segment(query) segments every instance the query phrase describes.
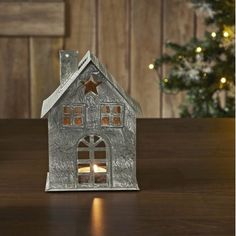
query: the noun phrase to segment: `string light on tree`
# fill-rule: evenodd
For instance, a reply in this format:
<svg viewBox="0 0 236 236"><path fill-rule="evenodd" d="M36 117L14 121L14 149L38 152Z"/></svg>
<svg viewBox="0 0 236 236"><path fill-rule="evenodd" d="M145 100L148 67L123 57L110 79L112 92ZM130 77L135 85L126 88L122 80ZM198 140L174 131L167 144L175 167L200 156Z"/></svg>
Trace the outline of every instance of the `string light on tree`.
<svg viewBox="0 0 236 236"><path fill-rule="evenodd" d="M203 50L202 49L201 47L197 47L195 51L197 52L195 53L199 53Z"/></svg>
<svg viewBox="0 0 236 236"><path fill-rule="evenodd" d="M216 36L216 32L212 32L211 34L212 38L215 38Z"/></svg>
<svg viewBox="0 0 236 236"><path fill-rule="evenodd" d="M229 37L229 33L227 31L223 31L223 35L225 38Z"/></svg>
<svg viewBox="0 0 236 236"><path fill-rule="evenodd" d="M148 66L150 70L153 70L154 68L154 64L149 64L149 66Z"/></svg>
<svg viewBox="0 0 236 236"><path fill-rule="evenodd" d="M155 59L154 66L160 81L160 87L163 92L167 94L175 94L179 92L184 92L183 102L179 108L179 113L181 117L235 117L235 95L233 91L235 86L234 80L235 74L235 65L234 67L235 58L235 0L229 0L224 1L216 0L189 0L197 13L204 10L204 14L200 15L205 18L204 20L206 28L204 36L200 37L197 35L183 43L167 41L165 45L168 50L159 57ZM163 65L169 68L167 72L163 77L161 73ZM212 26L210 32L206 29Z"/></svg>
<svg viewBox="0 0 236 236"><path fill-rule="evenodd" d="M227 82L226 78L224 77L223 76L220 80L221 83L224 84Z"/></svg>

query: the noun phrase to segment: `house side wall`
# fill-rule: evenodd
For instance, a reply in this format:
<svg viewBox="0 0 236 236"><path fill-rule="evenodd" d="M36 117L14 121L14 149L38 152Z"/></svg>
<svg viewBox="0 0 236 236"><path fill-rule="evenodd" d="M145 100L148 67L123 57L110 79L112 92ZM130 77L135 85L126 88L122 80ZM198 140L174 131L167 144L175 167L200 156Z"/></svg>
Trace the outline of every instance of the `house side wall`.
<svg viewBox="0 0 236 236"><path fill-rule="evenodd" d="M50 111L48 116L49 126L49 158L50 188L78 188L77 169L77 146L80 139L92 133L101 136L107 141L110 146L110 158L112 178L111 187L124 187L122 188L136 187L136 163L135 148L136 136L136 126L135 113L129 105L118 92L114 90L110 83L106 80L93 64L89 64L85 71L80 76L69 88L66 92ZM119 128L113 128L101 127L100 123L100 103L115 103L124 105L124 120L123 127ZM85 108L85 126L81 128L77 127L63 127L62 116L63 118L63 104L84 104ZM80 81L88 79L91 73L94 73L94 79L103 82L97 87L98 95L94 95L91 92L84 96L85 87Z"/></svg>

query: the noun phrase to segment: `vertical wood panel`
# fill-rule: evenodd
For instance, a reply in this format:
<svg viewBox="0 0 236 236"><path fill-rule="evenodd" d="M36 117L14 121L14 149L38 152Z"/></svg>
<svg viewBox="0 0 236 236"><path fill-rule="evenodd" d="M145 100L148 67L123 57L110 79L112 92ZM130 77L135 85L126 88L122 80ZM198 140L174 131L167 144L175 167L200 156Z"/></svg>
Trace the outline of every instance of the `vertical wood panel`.
<svg viewBox="0 0 236 236"><path fill-rule="evenodd" d="M202 38L204 37L205 29L206 31L206 26L204 24L204 17L201 13L201 15L198 14L196 17L196 29L197 27L196 32L197 39L198 38Z"/></svg>
<svg viewBox="0 0 236 236"><path fill-rule="evenodd" d="M187 0L163 0L164 6L164 24L163 28L164 30L163 34L164 38L164 42L169 41L180 43L184 43L190 39L193 35L194 31L194 16L193 11L189 8ZM179 93L175 95L163 94L163 117L179 117L179 105L183 102L184 98L184 93ZM164 71L164 77L168 70L165 66ZM163 51L168 52L164 46Z"/></svg>
<svg viewBox="0 0 236 236"><path fill-rule="evenodd" d="M161 34L160 30L161 28L161 0L132 0L132 20L131 25L132 29L131 40L131 95L140 103L143 113L143 117L155 117L159 116L160 96L160 91L158 83L156 83L155 78L154 72L148 69L148 65L153 62L155 58L160 56Z"/></svg>
<svg viewBox="0 0 236 236"><path fill-rule="evenodd" d="M129 61L128 26L129 24L128 19L128 2L130 1L124 0L103 0L99 2L98 16L99 18L98 31L99 37L99 58L109 71L116 79L121 87L127 91L129 83L129 72L128 74Z"/></svg>
<svg viewBox="0 0 236 236"><path fill-rule="evenodd" d="M163 103L161 104L159 84L155 80L156 74L148 68L148 64L161 54L162 43L161 39L177 42L185 42L193 33L193 15L190 8L181 0L98 0L65 0L66 6L66 35L63 42L63 38L46 37L30 38L30 53L29 49L29 40L25 38L0 38L0 118L24 118L29 117L31 108L33 117L39 117L42 101L59 85L59 65L58 50L63 48L78 50L80 54L80 58L89 50L96 54L118 81L120 85L134 97L141 105L144 117L160 117L160 107L163 106L164 117L178 117L178 106L184 95L163 95ZM202 37L204 30L203 17L197 16L197 35ZM161 23L161 1L164 5L164 19ZM48 0L31 0L45 4ZM63 0L49 0L53 2L60 2Z"/></svg>
<svg viewBox="0 0 236 236"><path fill-rule="evenodd" d="M47 38L41 37L43 38L31 38L30 41L31 70L31 118L39 118L42 104L43 100L47 98L57 87L59 84L59 50L61 50L63 46L63 38Z"/></svg>
<svg viewBox="0 0 236 236"><path fill-rule="evenodd" d="M89 50L96 54L96 44L95 46L96 38L96 32L95 23L96 17L95 0L66 0L67 5L66 16L66 30L65 45L65 49L79 50L80 58Z"/></svg>
<svg viewBox="0 0 236 236"><path fill-rule="evenodd" d="M196 24L196 36L201 39L203 39L205 34L205 30L206 31L210 32L216 30L216 27L213 25L205 25L205 15L202 13L197 13L196 19L197 17Z"/></svg>
<svg viewBox="0 0 236 236"><path fill-rule="evenodd" d="M28 38L0 38L0 118L28 118L29 116L29 64Z"/></svg>

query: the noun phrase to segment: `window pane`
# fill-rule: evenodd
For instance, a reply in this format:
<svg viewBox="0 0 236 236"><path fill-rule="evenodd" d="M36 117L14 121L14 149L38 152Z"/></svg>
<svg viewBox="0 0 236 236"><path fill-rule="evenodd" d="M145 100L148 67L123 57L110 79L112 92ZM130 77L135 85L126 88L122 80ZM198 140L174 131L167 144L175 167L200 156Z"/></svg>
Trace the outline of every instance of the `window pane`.
<svg viewBox="0 0 236 236"><path fill-rule="evenodd" d="M70 119L69 117L64 117L63 122L64 125L70 125L71 124Z"/></svg>
<svg viewBox="0 0 236 236"><path fill-rule="evenodd" d="M90 173L90 164L89 163L83 164L85 163L81 164L78 164L78 173Z"/></svg>
<svg viewBox="0 0 236 236"><path fill-rule="evenodd" d="M99 139L99 137L95 135L94 138L94 143L96 143Z"/></svg>
<svg viewBox="0 0 236 236"><path fill-rule="evenodd" d="M79 115L79 117L82 113L82 107L81 106L77 106L75 107L74 108L74 113L75 115Z"/></svg>
<svg viewBox="0 0 236 236"><path fill-rule="evenodd" d="M113 117L113 125L116 126L120 126L121 125L121 121L120 117Z"/></svg>
<svg viewBox="0 0 236 236"><path fill-rule="evenodd" d="M75 118L74 121L75 125L81 126L82 124L82 118Z"/></svg>
<svg viewBox="0 0 236 236"><path fill-rule="evenodd" d="M78 146L79 147L88 147L85 143L81 141Z"/></svg>
<svg viewBox="0 0 236 236"><path fill-rule="evenodd" d="M90 137L88 136L87 135L84 139L89 143L90 141Z"/></svg>
<svg viewBox="0 0 236 236"><path fill-rule="evenodd" d="M90 175L79 175L78 178L78 182L81 184L89 183L90 181Z"/></svg>
<svg viewBox="0 0 236 236"><path fill-rule="evenodd" d="M68 106L64 106L64 114L71 114L71 108Z"/></svg>
<svg viewBox="0 0 236 236"><path fill-rule="evenodd" d="M102 184L107 182L107 180L106 175L100 174L96 174L95 177L94 182L97 184Z"/></svg>
<svg viewBox="0 0 236 236"><path fill-rule="evenodd" d="M94 158L97 159L106 159L106 151L95 151L94 154Z"/></svg>
<svg viewBox="0 0 236 236"><path fill-rule="evenodd" d="M118 104L117 106L114 106L113 109L113 113L121 113L121 108Z"/></svg>
<svg viewBox="0 0 236 236"><path fill-rule="evenodd" d="M110 109L109 105L102 105L101 110L102 113L109 113L110 111Z"/></svg>
<svg viewBox="0 0 236 236"><path fill-rule="evenodd" d="M104 141L99 142L96 146L97 147L105 147L105 145Z"/></svg>
<svg viewBox="0 0 236 236"><path fill-rule="evenodd" d="M104 126L108 126L109 124L109 117L102 117L101 122L102 125Z"/></svg>
<svg viewBox="0 0 236 236"><path fill-rule="evenodd" d="M89 151L79 151L78 154L78 159L89 159Z"/></svg>
<svg viewBox="0 0 236 236"><path fill-rule="evenodd" d="M106 173L107 172L107 168L106 163L97 163L93 165L93 169L94 173Z"/></svg>

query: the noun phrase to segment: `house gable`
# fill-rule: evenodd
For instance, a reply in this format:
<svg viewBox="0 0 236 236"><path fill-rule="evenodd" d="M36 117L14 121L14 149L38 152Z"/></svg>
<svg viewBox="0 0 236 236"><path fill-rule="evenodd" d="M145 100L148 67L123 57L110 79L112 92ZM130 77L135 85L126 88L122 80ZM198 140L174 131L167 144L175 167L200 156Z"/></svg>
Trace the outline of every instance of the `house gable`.
<svg viewBox="0 0 236 236"><path fill-rule="evenodd" d="M41 113L41 117L45 117L46 115L62 96L69 88L73 83L83 72L88 66L91 62L103 76L107 81L110 85L112 89L113 88L126 100L128 105L134 110L134 112L138 113L142 112L138 104L118 85L116 81L112 76L106 69L99 61L95 56L88 51L84 57L83 57L78 66L78 70L75 71L71 76L71 77L66 80L63 80L63 81L57 89L45 100L44 100Z"/></svg>

